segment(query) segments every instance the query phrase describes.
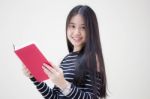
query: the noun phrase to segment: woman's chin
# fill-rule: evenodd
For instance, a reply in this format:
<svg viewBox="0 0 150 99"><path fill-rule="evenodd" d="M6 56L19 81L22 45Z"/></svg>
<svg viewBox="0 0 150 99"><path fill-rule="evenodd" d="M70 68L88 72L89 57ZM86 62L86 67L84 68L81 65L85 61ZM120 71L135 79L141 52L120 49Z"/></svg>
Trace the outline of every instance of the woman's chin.
<svg viewBox="0 0 150 99"><path fill-rule="evenodd" d="M81 43L74 43L74 45L73 43L74 47L81 47Z"/></svg>

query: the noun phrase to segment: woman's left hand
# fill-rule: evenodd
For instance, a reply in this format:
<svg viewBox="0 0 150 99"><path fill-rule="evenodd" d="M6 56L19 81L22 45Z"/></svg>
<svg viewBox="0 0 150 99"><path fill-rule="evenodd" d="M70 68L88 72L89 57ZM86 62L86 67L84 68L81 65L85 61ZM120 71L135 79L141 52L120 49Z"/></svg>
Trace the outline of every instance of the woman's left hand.
<svg viewBox="0 0 150 99"><path fill-rule="evenodd" d="M64 89L67 85L68 82L66 81L64 77L63 70L57 66L52 64L51 63L51 67L50 65L44 63L42 68L43 68L44 71L55 85L61 89Z"/></svg>

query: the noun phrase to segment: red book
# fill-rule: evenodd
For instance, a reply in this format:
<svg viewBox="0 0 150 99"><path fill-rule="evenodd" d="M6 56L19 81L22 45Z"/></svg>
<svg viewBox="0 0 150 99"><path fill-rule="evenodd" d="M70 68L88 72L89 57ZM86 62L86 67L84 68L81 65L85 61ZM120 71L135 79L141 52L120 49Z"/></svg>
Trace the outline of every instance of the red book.
<svg viewBox="0 0 150 99"><path fill-rule="evenodd" d="M43 63L45 63L51 65L49 62L44 56L41 52L37 47L35 44L32 44L28 45L24 47L17 50L15 50L16 55L18 56L23 63L29 70L34 77L35 77L37 81L41 81L40 82L48 79L48 77L44 72L42 68Z"/></svg>

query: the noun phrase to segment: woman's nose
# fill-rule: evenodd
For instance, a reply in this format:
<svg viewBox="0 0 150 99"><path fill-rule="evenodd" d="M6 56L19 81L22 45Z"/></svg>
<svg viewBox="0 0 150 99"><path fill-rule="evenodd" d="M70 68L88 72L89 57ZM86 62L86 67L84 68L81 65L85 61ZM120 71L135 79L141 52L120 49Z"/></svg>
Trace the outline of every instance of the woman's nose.
<svg viewBox="0 0 150 99"><path fill-rule="evenodd" d="M80 31L81 33L80 29L81 28L76 28L74 32L76 35L80 35L81 34Z"/></svg>

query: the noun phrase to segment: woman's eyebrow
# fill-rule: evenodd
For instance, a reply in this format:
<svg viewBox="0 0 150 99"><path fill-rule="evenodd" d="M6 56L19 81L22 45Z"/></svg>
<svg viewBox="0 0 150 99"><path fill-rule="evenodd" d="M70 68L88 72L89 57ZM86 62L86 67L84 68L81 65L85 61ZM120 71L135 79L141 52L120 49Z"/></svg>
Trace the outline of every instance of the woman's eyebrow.
<svg viewBox="0 0 150 99"><path fill-rule="evenodd" d="M71 24L76 24L74 23L70 22L72 23L68 23Z"/></svg>
<svg viewBox="0 0 150 99"><path fill-rule="evenodd" d="M71 22L71 23L68 24L75 25L75 23L73 23ZM80 24L84 26L86 25L84 24Z"/></svg>

